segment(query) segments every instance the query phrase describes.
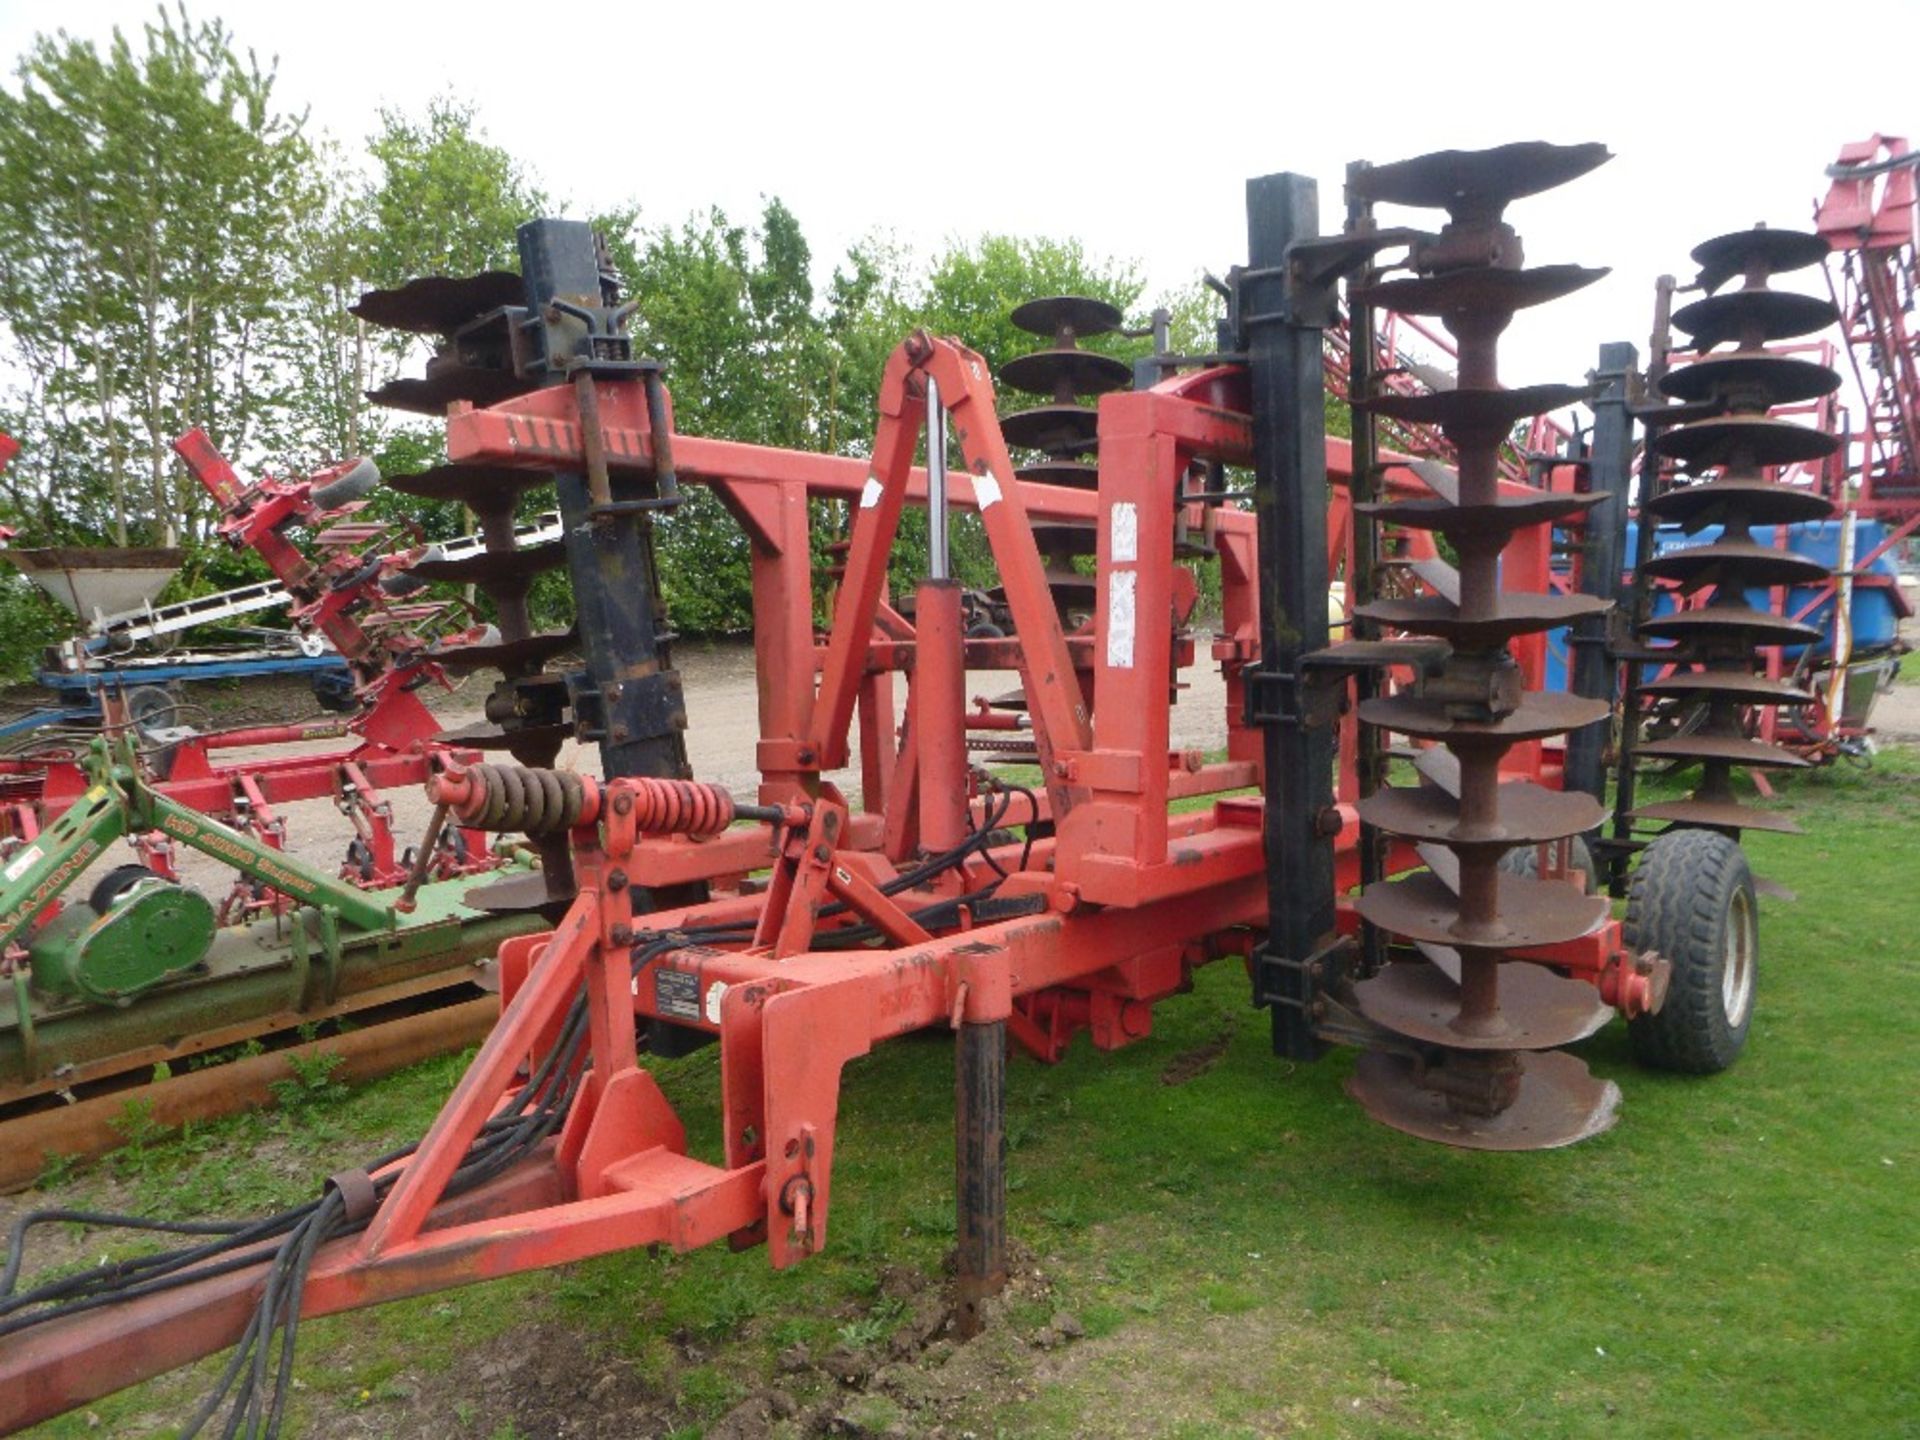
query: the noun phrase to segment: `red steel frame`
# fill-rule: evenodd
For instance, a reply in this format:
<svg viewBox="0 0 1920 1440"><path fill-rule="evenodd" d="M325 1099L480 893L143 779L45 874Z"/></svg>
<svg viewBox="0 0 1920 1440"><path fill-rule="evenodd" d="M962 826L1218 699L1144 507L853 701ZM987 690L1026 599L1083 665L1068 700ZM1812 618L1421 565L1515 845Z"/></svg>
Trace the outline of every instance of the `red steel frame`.
<svg viewBox="0 0 1920 1440"><path fill-rule="evenodd" d="M885 375L871 462L674 435L678 478L713 485L752 537L760 680L759 800L791 817L784 831L753 825L706 839L638 833L643 781L612 781L570 838L580 894L554 932L512 940L501 950L502 1018L363 1234L323 1248L304 1292L303 1313L318 1315L645 1244L765 1243L776 1268L796 1262L826 1243L840 1071L879 1042L923 1027L1005 1024L1032 1050L1052 1056L1078 1028L1109 1049L1150 1033L1152 1004L1180 990L1195 964L1245 951L1267 903L1258 798L1219 797L1208 812L1168 815L1168 800L1256 785L1259 749L1241 717L1242 683L1255 651L1253 518L1230 510L1213 517L1223 569L1224 627L1214 652L1229 680L1227 759L1169 753L1168 690L1176 650L1175 497L1192 461L1250 462L1251 438L1241 372L1215 368L1101 400L1099 492L1064 491L1015 481L983 360L957 343L918 335L894 353ZM889 744L891 671L908 669L921 696L955 693L928 614L919 633L885 604L886 559L902 507L926 500L927 475L911 466L928 377L939 382L965 466L950 477L950 502L980 514L1007 590L1016 639L964 642L967 667L1021 670L1044 774L1039 817L1056 825L1022 869L1018 842L988 852L1010 875L995 895L1030 912L929 935L907 912L955 889L944 880L890 897L879 888L913 852L912 833L951 834L955 796L914 777L953 768L960 727L909 702L902 747ZM261 1279L258 1268L33 1330L0 1350L0 1430L27 1423L231 1343L244 1325ZM461 1155L584 988L594 1060L557 1139L509 1174L452 1202L441 1197ZM551 469L581 464L581 437L570 386L476 410L456 405L448 423L452 460ZM667 1018L719 1037L724 1153L699 1160L636 1049L636 1016ZM1063 634L1030 527L1035 520L1093 520L1100 535L1098 609L1083 633ZM851 501L858 515L824 656L813 649L808 497ZM1550 955L1629 1010L1648 998L1612 924ZM605 450L614 466L646 467L653 451L641 385L602 382L598 397ZM635 915L633 891L770 869L770 883L671 912ZM634 936L720 922L752 923L753 941L739 948L660 944L635 978ZM847 762L855 711L863 711L865 813L853 814L825 773ZM836 951L814 943L830 927L865 921L893 938L891 948ZM1358 883L1355 814L1341 803L1340 892ZM658 1007L662 974L699 996L698 1016ZM1535 561L1510 560L1509 584L1546 583L1545 532ZM993 878L985 855L970 857L959 888L971 893ZM1350 544L1339 504L1328 537L1334 554ZM1329 469L1345 477L1345 443L1329 442ZM819 914L829 896L845 903L844 918Z"/></svg>

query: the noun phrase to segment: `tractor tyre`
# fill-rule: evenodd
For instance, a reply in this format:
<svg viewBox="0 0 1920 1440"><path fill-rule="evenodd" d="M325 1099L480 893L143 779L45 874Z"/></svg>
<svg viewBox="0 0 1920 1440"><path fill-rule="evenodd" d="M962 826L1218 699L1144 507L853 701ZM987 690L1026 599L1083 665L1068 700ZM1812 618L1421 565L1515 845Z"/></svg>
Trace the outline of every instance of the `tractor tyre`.
<svg viewBox="0 0 1920 1440"><path fill-rule="evenodd" d="M1632 1020L1627 1030L1635 1059L1650 1067L1694 1074L1717 1073L1734 1064L1749 1035L1757 983L1758 953L1758 909L1749 865L1737 841L1710 830L1678 830L1660 836L1647 847L1631 877L1623 939L1632 952L1657 954L1671 964L1671 982L1661 1011Z"/></svg>

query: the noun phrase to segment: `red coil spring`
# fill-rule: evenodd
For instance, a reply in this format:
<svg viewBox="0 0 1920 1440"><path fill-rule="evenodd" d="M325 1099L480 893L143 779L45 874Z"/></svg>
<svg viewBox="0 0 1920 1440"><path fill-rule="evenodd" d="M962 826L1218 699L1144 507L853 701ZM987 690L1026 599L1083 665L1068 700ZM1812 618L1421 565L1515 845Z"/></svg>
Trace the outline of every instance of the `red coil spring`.
<svg viewBox="0 0 1920 1440"><path fill-rule="evenodd" d="M704 836L722 833L735 819L735 802L728 790L711 783L650 777L631 777L615 782L616 807L622 792L633 796L635 829L644 833Z"/></svg>

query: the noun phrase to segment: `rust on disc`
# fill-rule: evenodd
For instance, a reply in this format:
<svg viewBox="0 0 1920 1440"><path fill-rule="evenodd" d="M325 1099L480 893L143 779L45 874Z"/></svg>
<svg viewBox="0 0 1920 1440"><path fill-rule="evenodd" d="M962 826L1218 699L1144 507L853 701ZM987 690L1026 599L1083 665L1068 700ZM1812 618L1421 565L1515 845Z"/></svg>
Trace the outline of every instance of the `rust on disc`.
<svg viewBox="0 0 1920 1440"><path fill-rule="evenodd" d="M1459 898L1443 877L1425 871L1370 885L1355 899L1355 908L1366 920L1389 932L1417 941L1505 950L1565 943L1594 932L1612 913L1608 897L1587 895L1562 881L1544 881L1503 873L1498 876L1497 918L1480 926L1462 926Z"/></svg>
<svg viewBox="0 0 1920 1440"><path fill-rule="evenodd" d="M1764 351L1735 351L1709 355L1668 372L1659 383L1662 394L1682 401L1699 402L1736 393L1763 397L1768 407L1808 402L1838 390L1842 377L1834 369L1805 360Z"/></svg>
<svg viewBox="0 0 1920 1440"><path fill-rule="evenodd" d="M557 745L574 734L570 725L533 726L507 731L492 722L481 720L450 731L445 731L434 737L434 743L490 751L501 751L532 742L551 742Z"/></svg>
<svg viewBox="0 0 1920 1440"><path fill-rule="evenodd" d="M1808 488L1754 478L1721 478L1703 483L1678 486L1650 500L1644 508L1660 520L1692 528L1731 516L1744 524L1787 524L1828 518L1833 512L1832 502Z"/></svg>
<svg viewBox="0 0 1920 1440"><path fill-rule="evenodd" d="M1132 367L1125 362L1098 352L1069 348L1036 351L1013 358L1000 367L1000 380L1011 388L1051 397L1061 388L1072 394L1102 394L1128 388L1132 382Z"/></svg>
<svg viewBox="0 0 1920 1440"><path fill-rule="evenodd" d="M1738 343L1768 343L1817 332L1837 323L1839 314L1831 301L1789 291L1743 289L1708 296L1673 311L1671 324L1691 338L1698 349L1706 350L1730 341Z"/></svg>
<svg viewBox="0 0 1920 1440"><path fill-rule="evenodd" d="M1709 543L1669 550L1656 556L1641 568L1649 575L1690 585L1730 579L1748 586L1792 585L1817 581L1830 575L1827 567L1807 557L1748 540L1729 539L1724 536Z"/></svg>
<svg viewBox="0 0 1920 1440"><path fill-rule="evenodd" d="M1638 747L1638 755L1681 761L1717 761L1752 767L1807 768L1811 762L1792 751L1763 741L1743 737L1702 733L1645 742Z"/></svg>
<svg viewBox="0 0 1920 1440"><path fill-rule="evenodd" d="M1705 644L1716 641L1743 642L1748 646L1803 644L1822 635L1821 628L1743 605L1719 603L1660 615L1638 627L1641 636Z"/></svg>
<svg viewBox="0 0 1920 1440"><path fill-rule="evenodd" d="M1614 1010L1601 999L1597 987L1587 981L1563 977L1542 966L1524 961L1502 962L1498 967L1499 1016L1504 1023L1484 1032L1456 1029L1452 1023L1460 1008L1459 984L1438 965L1424 961L1396 961L1354 987L1358 1007L1363 1016L1386 1029L1427 1043L1462 1049L1507 1050L1543 1050L1574 1043L1595 1033L1613 1018Z"/></svg>
<svg viewBox="0 0 1920 1440"><path fill-rule="evenodd" d="M1372 1051L1361 1053L1345 1088L1376 1120L1410 1135L1463 1148L1512 1151L1554 1148L1582 1141L1607 1130L1615 1123L1621 1093L1612 1082L1595 1079L1580 1059L1560 1051L1522 1052L1517 1057L1522 1072L1517 1098L1506 1110L1489 1117L1452 1111L1444 1096L1419 1084L1413 1062L1398 1056Z"/></svg>
<svg viewBox="0 0 1920 1440"><path fill-rule="evenodd" d="M1522 528L1558 521L1581 513L1612 498L1603 494L1570 495L1541 492L1533 495L1499 495L1493 503L1463 505L1447 499L1367 502L1354 506L1355 511L1391 524L1455 535L1490 533L1507 534Z"/></svg>
<svg viewBox="0 0 1920 1440"><path fill-rule="evenodd" d="M1662 821L1690 827L1730 830L1753 829L1786 834L1801 834L1801 827L1785 817L1734 801L1691 798L1642 807L1631 813L1634 820Z"/></svg>
<svg viewBox="0 0 1920 1440"><path fill-rule="evenodd" d="M454 559L423 560L410 567L410 573L428 580L461 584L474 583L484 586L491 582L525 579L565 564L565 544L560 540L534 546L500 551L484 551Z"/></svg>
<svg viewBox="0 0 1920 1440"><path fill-rule="evenodd" d="M1003 435L1008 444L1064 454L1091 449L1097 441L1098 429L1097 411L1087 406L1056 404L1031 408L1003 416L1000 422Z"/></svg>
<svg viewBox="0 0 1920 1440"><path fill-rule="evenodd" d="M1642 687L1643 693L1658 695L1697 695L1710 699L1722 699L1747 705L1782 705L1811 703L1815 698L1811 693L1787 682L1737 670L1696 670L1675 673L1646 682Z"/></svg>
<svg viewBox="0 0 1920 1440"><path fill-rule="evenodd" d="M429 276L417 278L396 289L366 291L348 313L375 325L420 334L451 334L474 319L497 309L525 304L525 285L520 275L506 271L489 271L466 277Z"/></svg>
<svg viewBox="0 0 1920 1440"><path fill-rule="evenodd" d="M1588 400L1593 393L1590 387L1554 384L1547 384L1511 389L1461 389L1435 394L1378 396L1355 404L1356 409L1365 409L1389 419L1418 424L1435 424L1445 428L1497 428L1503 433L1521 420Z"/></svg>
<svg viewBox="0 0 1920 1440"><path fill-rule="evenodd" d="M1513 743L1542 738L1599 721L1612 713L1609 701L1583 698L1559 692L1529 692L1515 712L1492 720L1462 719L1449 714L1447 705L1410 695L1395 695L1363 701L1358 710L1362 722L1419 739L1446 740L1498 740Z"/></svg>
<svg viewBox="0 0 1920 1440"><path fill-rule="evenodd" d="M1517 635L1553 629L1576 618L1609 610L1611 602L1603 597L1574 594L1545 594L1530 592L1500 592L1491 610L1470 618L1459 613L1455 604L1438 596L1386 599L1359 606L1354 613L1385 625L1440 637L1465 648L1481 648L1503 642Z"/></svg>
<svg viewBox="0 0 1920 1440"><path fill-rule="evenodd" d="M1430 458L1391 462L1387 468L1394 470L1405 470L1412 474L1444 501L1457 504L1459 479L1456 469Z"/></svg>
<svg viewBox="0 0 1920 1440"><path fill-rule="evenodd" d="M1525 780L1500 785L1497 822L1484 827L1469 827L1462 821L1457 800L1447 787L1385 787L1357 802L1358 814L1363 821L1395 836L1445 844L1457 849L1482 845L1503 850L1520 845L1534 845L1588 832L1603 822L1605 807L1584 792L1551 790Z"/></svg>
<svg viewBox="0 0 1920 1440"><path fill-rule="evenodd" d="M524 666L536 666L574 647L578 639L576 630L570 629L533 635L520 640L485 643L451 644L433 647L428 653L429 657L450 671L460 673L482 667L492 667L504 670Z"/></svg>
<svg viewBox="0 0 1920 1440"><path fill-rule="evenodd" d="M1541 141L1521 141L1481 150L1443 150L1365 169L1355 174L1349 184L1356 196L1376 202L1457 211L1502 207L1511 200L1553 189L1591 171L1612 157L1603 144L1560 145Z"/></svg>
<svg viewBox="0 0 1920 1440"><path fill-rule="evenodd" d="M1565 264L1520 269L1482 267L1445 271L1433 275L1394 279L1356 290L1354 301L1404 314L1439 317L1517 311L1560 299L1598 281L1609 273L1609 269Z"/></svg>
<svg viewBox="0 0 1920 1440"><path fill-rule="evenodd" d="M1755 415L1739 415L1703 420L1660 432L1650 441L1655 453L1674 458L1693 471L1731 463L1773 466L1815 461L1836 452L1842 443L1839 437L1785 420Z"/></svg>

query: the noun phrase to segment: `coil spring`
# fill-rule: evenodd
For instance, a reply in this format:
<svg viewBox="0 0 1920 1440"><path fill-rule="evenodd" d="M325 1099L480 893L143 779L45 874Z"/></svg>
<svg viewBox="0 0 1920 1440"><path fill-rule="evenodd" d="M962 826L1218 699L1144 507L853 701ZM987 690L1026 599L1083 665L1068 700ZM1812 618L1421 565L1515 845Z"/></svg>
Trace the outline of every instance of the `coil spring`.
<svg viewBox="0 0 1920 1440"><path fill-rule="evenodd" d="M476 791L466 803L455 808L463 824L489 831L519 831L533 836L567 831L578 821L585 801L585 789L579 776L554 770L506 765L482 764L467 769Z"/></svg>
<svg viewBox="0 0 1920 1440"><path fill-rule="evenodd" d="M736 817L735 799L724 788L710 783L649 777L634 777L618 782L620 788L633 796L635 808L635 829L645 833L664 834L711 835L726 830Z"/></svg>

